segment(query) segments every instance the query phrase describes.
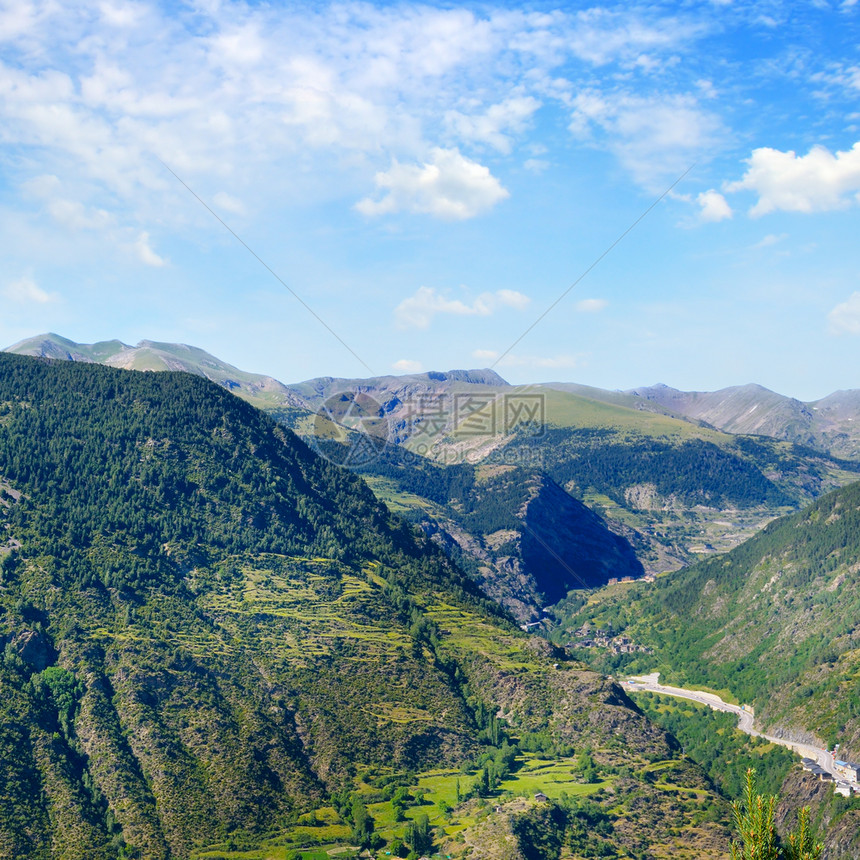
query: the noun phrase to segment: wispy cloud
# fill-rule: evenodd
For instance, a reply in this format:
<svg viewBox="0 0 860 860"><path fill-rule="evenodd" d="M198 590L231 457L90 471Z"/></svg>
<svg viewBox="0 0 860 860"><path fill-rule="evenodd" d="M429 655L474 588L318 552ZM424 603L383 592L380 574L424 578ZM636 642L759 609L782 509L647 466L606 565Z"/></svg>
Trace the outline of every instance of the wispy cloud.
<svg viewBox="0 0 860 860"><path fill-rule="evenodd" d="M608 305L608 301L604 299L594 298L585 298L575 303L575 310L581 313L597 313L605 309Z"/></svg>
<svg viewBox="0 0 860 860"><path fill-rule="evenodd" d="M395 310L395 320L399 328L428 328L435 317L440 314L460 316L489 316L501 307L524 309L530 302L530 298L516 291L505 289L491 293L487 292L480 294L470 303L448 297L431 288L422 286L414 294L400 303Z"/></svg>
<svg viewBox="0 0 860 860"><path fill-rule="evenodd" d="M2 290L3 295L6 299L19 304L29 304L44 305L58 301L60 296L56 293L50 293L41 288L31 277L26 276L9 283Z"/></svg>
<svg viewBox="0 0 860 860"><path fill-rule="evenodd" d="M646 96L634 93L607 93L593 89L578 94L573 100L573 111L569 128L576 137L610 149L643 187L654 189L661 187L667 179L683 171L704 152L714 150L723 134L722 123L716 114L700 106L698 96L690 94L665 94Z"/></svg>
<svg viewBox="0 0 860 860"><path fill-rule="evenodd" d="M113 216L104 209L96 208L87 208L79 201L60 198L54 198L47 203L47 211L56 221L69 229L74 231L87 230L104 230L112 226L115 222Z"/></svg>
<svg viewBox="0 0 860 860"><path fill-rule="evenodd" d="M456 137L462 140L487 144L504 153L510 153L512 146L512 136L524 130L533 113L540 107L540 102L532 96L519 96L509 98L502 102L491 105L482 112L475 114L465 114L457 110L448 111L445 116L445 121Z"/></svg>
<svg viewBox="0 0 860 860"><path fill-rule="evenodd" d="M785 233L781 234L768 234L750 247L755 250L771 247L776 245L788 238L788 234Z"/></svg>

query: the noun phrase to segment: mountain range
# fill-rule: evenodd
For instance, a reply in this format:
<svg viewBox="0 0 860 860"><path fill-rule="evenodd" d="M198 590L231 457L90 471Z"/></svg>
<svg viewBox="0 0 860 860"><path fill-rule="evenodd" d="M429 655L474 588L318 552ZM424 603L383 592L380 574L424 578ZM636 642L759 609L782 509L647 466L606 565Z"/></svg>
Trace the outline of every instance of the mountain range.
<svg viewBox="0 0 860 860"><path fill-rule="evenodd" d="M858 464L795 441L721 428L789 433L786 423L743 424L744 395L777 417L781 407L756 387L717 399L653 389L612 393L568 385L511 386L490 371L457 371L360 380L319 379L291 386L240 371L193 347L160 343L80 345L49 335L14 348L37 356L0 355L0 856L19 858L268 858L362 846L507 860L537 857L726 857L728 816L724 797L702 770L602 673L661 670L670 681L711 686L755 706L757 720L772 732L834 745L860 758L860 724L856 705ZM812 797L817 823L828 835L826 857L852 856L860 836L860 811L789 773L781 822ZM609 628L633 648L563 648L587 627ZM745 761L771 756L766 744L746 741ZM834 396L848 424L851 394Z"/></svg>
<svg viewBox="0 0 860 860"><path fill-rule="evenodd" d="M797 443L849 459L860 458L860 432L855 425L860 409L860 390L837 391L819 400L806 403L773 392L759 385L749 384L724 389L714 392L684 392L662 385L636 389L626 392L634 398L659 405L672 413L694 420L701 421L729 433L761 435Z"/></svg>
<svg viewBox="0 0 860 860"><path fill-rule="evenodd" d="M675 740L650 723L621 689L539 638L527 635L429 540L379 503L361 479L315 455L295 434L218 385L186 373L137 373L89 363L46 361L0 354L0 644L0 856L33 860L124 858L265 858L354 846L408 845L415 854L432 844L451 857L522 858L559 855L564 844L606 857L635 856L720 856L726 851L726 806L699 768L683 756ZM488 798L499 807L490 827Z"/></svg>
<svg viewBox="0 0 860 860"><path fill-rule="evenodd" d="M263 374L247 373L193 346L145 341L131 347L116 340L83 345L51 333L30 337L5 349L18 354L98 363L138 370L182 370L203 376L226 387L263 409L300 407L314 413L331 395L346 391L362 391L377 398L387 414L402 418L397 409L416 402L423 396L456 391L458 384L515 389L492 370L460 370L358 379L324 377L287 385ZM612 391L571 383L537 383L527 388L551 390L627 409L649 411L706 425L730 434L757 435L792 442L839 458L860 460L860 390L837 391L816 401L802 402L755 384L734 386L712 392L681 391L662 384L621 391Z"/></svg>
<svg viewBox="0 0 860 860"><path fill-rule="evenodd" d="M384 502L422 528L525 623L539 620L542 607L563 597L567 587L595 587L613 579L677 569L698 556L734 547L776 516L793 510L828 490L854 479L860 464L767 436L746 436L720 431L642 396L565 384L512 386L491 370L463 370L360 379L321 378L287 386L265 375L246 373L192 346L145 341L133 348L115 340L86 346L55 335L41 335L16 344L7 351L34 356L153 370L183 370L210 379L293 429L318 452L359 472Z"/></svg>

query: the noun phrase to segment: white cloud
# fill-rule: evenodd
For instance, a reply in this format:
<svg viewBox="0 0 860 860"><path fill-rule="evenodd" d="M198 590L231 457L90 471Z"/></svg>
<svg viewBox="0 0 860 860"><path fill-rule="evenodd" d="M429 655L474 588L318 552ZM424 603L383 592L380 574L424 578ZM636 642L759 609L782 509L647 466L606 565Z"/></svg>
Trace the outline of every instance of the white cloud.
<svg viewBox="0 0 860 860"><path fill-rule="evenodd" d="M494 364L498 363L499 367L519 367L541 369L554 369L573 368L583 366L585 355L561 354L553 356L545 356L525 355L509 353L500 358L501 353L491 350L477 349L472 352L473 358Z"/></svg>
<svg viewBox="0 0 860 860"><path fill-rule="evenodd" d="M421 362L417 360L407 359L400 359L392 365L393 369L406 374L419 373L423 370L423 366Z"/></svg>
<svg viewBox="0 0 860 860"><path fill-rule="evenodd" d="M732 218L733 212L730 206L723 195L712 189L707 191L699 193L696 200L701 208L699 215L700 220L706 222L717 222Z"/></svg>
<svg viewBox="0 0 860 860"><path fill-rule="evenodd" d="M112 3L104 2L99 4L102 20L110 26L118 28L129 28L139 24L140 20L145 14L145 8L143 4L127 2L123 3Z"/></svg>
<svg viewBox="0 0 860 860"><path fill-rule="evenodd" d="M610 149L639 184L650 189L662 188L667 178L679 175L704 151L713 149L721 134L721 123L715 114L702 109L693 95L665 95L644 97L636 94L617 93L608 95L592 89L581 92L573 100L573 110L569 130L579 138Z"/></svg>
<svg viewBox="0 0 860 860"><path fill-rule="evenodd" d="M584 313L595 313L604 309L608 304L607 300L594 298L589 298L578 301L574 308L579 312Z"/></svg>
<svg viewBox="0 0 860 860"><path fill-rule="evenodd" d="M8 284L3 290L4 297L17 303L24 304L47 304L55 302L59 299L58 294L45 292L32 278L26 276Z"/></svg>
<svg viewBox="0 0 860 860"><path fill-rule="evenodd" d="M770 148L755 149L747 162L749 168L741 180L727 183L724 187L727 192L752 191L758 195L758 200L748 213L755 218L774 211L810 213L844 208L850 204L852 195L855 201L860 200L860 141L849 150L832 153L824 146L814 146L806 156L797 156L794 151L782 151Z"/></svg>
<svg viewBox="0 0 860 860"><path fill-rule="evenodd" d="M704 29L702 25L667 16L658 22L649 22L637 11L630 9L618 11L595 7L578 13L567 34L572 51L580 58L599 66L619 58L641 66L643 52L670 51L678 45L689 41ZM657 63L653 57L648 57L650 65Z"/></svg>
<svg viewBox="0 0 860 860"><path fill-rule="evenodd" d="M113 216L103 209L87 209L81 202L62 198L54 198L47 203L47 209L51 216L59 223L72 230L103 230L112 226L114 222Z"/></svg>
<svg viewBox="0 0 860 860"><path fill-rule="evenodd" d="M242 201L224 192L217 192L213 198L213 203L219 208L227 212L241 216L246 215L246 209Z"/></svg>
<svg viewBox="0 0 860 860"><path fill-rule="evenodd" d="M55 195L60 188L62 183L56 175L50 174L43 174L34 177L22 183L22 187L25 192L38 198L49 198Z"/></svg>
<svg viewBox="0 0 860 860"><path fill-rule="evenodd" d="M0 11L0 41L11 41L32 30L37 20L37 14L33 3L22 0L18 0L18 2L4 3Z"/></svg>
<svg viewBox="0 0 860 860"><path fill-rule="evenodd" d="M835 306L828 315L828 319L831 332L838 334L847 334L860 335L860 291L854 291L846 301Z"/></svg>
<svg viewBox="0 0 860 860"><path fill-rule="evenodd" d="M226 178L281 200L301 184L302 199L348 198L378 170L380 197L360 201L364 212L420 211L451 219L472 217L505 199L507 192L489 170L454 149L430 149L452 139L509 152L514 139L531 133L533 115L540 105L567 103L582 83L564 76L590 75L589 68L616 62L635 75L636 61L647 51L649 68L658 70L705 29L690 16L667 15L653 9L544 13L490 6L479 12L419 4L344 3L307 5L204 2L192 4L193 14L179 15L150 0L96 0L91 4L19 1L0 5L0 39L16 39L20 47L14 62L0 63L0 124L4 144L20 151L18 180L40 172L76 178L72 196L90 209L109 211L124 230L155 215L186 226L188 209L174 203L184 195L155 159L162 158L208 200L224 187ZM526 169L544 168L535 152Z"/></svg>
<svg viewBox="0 0 860 860"><path fill-rule="evenodd" d="M814 73L810 77L810 81L816 84L822 85L823 89L819 95L837 94L841 91L849 90L849 95L856 95L850 90L860 90L860 65L848 65L838 62L828 63L826 70Z"/></svg>
<svg viewBox="0 0 860 860"><path fill-rule="evenodd" d="M441 294L432 288L422 286L414 294L401 302L394 311L396 323L400 328L428 328L436 315L443 314L462 316L489 316L502 306L523 310L531 300L522 293L505 289L494 292L485 292L476 297L470 305L459 299L451 299Z"/></svg>
<svg viewBox="0 0 860 860"><path fill-rule="evenodd" d="M134 249L138 257L144 264L155 267L163 267L167 262L152 249L148 232L144 231L140 234L134 245Z"/></svg>
<svg viewBox="0 0 860 860"><path fill-rule="evenodd" d="M421 166L401 164L395 160L388 171L376 173L375 183L384 193L381 199L365 198L356 204L356 209L366 215L389 214L404 210L415 213L429 214L446 220L458 220L470 218L490 209L510 195L488 168L463 156L457 149L435 148L432 152L432 161Z"/></svg>
<svg viewBox="0 0 860 860"><path fill-rule="evenodd" d="M520 96L507 99L500 103L492 105L480 114L466 115L458 111L447 111L445 121L453 133L464 141L485 143L504 153L509 153L511 149L511 134L517 134L523 131L532 115L540 106L540 102L535 98L530 96Z"/></svg>
<svg viewBox="0 0 860 860"><path fill-rule="evenodd" d="M498 303L510 307L520 310L524 310L528 306L531 301L529 297L515 290L503 289L495 292L494 297ZM485 296L488 294L482 294Z"/></svg>

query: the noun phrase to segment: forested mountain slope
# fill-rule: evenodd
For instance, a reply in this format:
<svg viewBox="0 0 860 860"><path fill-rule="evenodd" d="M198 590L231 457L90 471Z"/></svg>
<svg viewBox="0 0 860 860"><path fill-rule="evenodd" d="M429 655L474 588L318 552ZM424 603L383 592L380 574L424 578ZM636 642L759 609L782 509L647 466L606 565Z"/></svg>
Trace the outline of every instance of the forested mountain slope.
<svg viewBox="0 0 860 860"><path fill-rule="evenodd" d="M392 446L358 470L382 500L414 522L481 584L486 593L525 622L540 618L542 608L563 598L570 589L599 587L613 578L640 577L644 569L628 539L611 531L600 517L537 470L507 465L472 466L466 462L445 467L424 458L410 456L399 447Z"/></svg>
<svg viewBox="0 0 860 860"><path fill-rule="evenodd" d="M134 348L114 340L87 346L55 335L39 335L8 348L14 352L143 369L180 369L204 376L264 410L316 446L332 425L327 419L372 431L374 448L405 448L414 463L429 459L447 467L479 464L519 468L505 479L500 495L489 486L483 498L493 507L519 476L519 494L529 493L539 472L597 513L615 534L633 544L639 561L649 573L673 569L701 555L731 549L771 520L852 479L860 466L791 443L758 436L736 436L684 418L649 397L567 384L511 386L491 370L466 370L356 379L322 378L287 386L263 375L246 373L193 346L143 341ZM447 544L453 550L464 543L482 544L485 534L474 531L450 508L434 519L432 499L422 497L417 500L432 528L464 537ZM814 415L849 427L855 404L848 391L823 400ZM416 492L407 485L410 476L403 471L386 477L388 485L373 484L387 502ZM509 509L508 519L520 516L520 510ZM511 557L521 564L519 549Z"/></svg>
<svg viewBox="0 0 860 860"><path fill-rule="evenodd" d="M755 706L757 721L771 729L805 733L831 745L840 742L846 755L860 758L860 709L857 684L860 657L860 482L826 495L798 513L772 522L763 531L728 554L703 561L656 583L649 589L607 593L598 601L573 613L567 623L576 627L587 618L597 623L607 623L655 649L655 658L632 658L628 663L639 668L658 666L667 678L729 690L738 698Z"/></svg>
<svg viewBox="0 0 860 860"><path fill-rule="evenodd" d="M586 773L623 773L600 814L611 837L593 836L614 852L676 850L679 830L659 829L666 815L683 830L679 838L696 856L719 856L726 832L703 814L715 796L667 736L653 727L616 686L568 661L542 641L527 637L428 541L381 506L359 478L317 457L290 432L226 390L187 373L140 374L95 365L0 355L0 857L108 859L196 857L206 845L222 846L208 856L234 856L230 840L293 844L299 813L333 803L342 818L327 829L343 843L365 837L362 799L373 802L362 767L380 779L439 767L458 767L483 752L512 762L510 738L588 753ZM682 800L647 776L652 763L667 760L675 777L698 790Z"/></svg>

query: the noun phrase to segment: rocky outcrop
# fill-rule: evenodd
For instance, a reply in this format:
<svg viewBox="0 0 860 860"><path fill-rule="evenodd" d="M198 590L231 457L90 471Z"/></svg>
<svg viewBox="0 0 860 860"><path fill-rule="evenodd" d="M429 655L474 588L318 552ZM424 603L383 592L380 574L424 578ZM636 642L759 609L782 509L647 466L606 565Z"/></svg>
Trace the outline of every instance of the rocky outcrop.
<svg viewBox="0 0 860 860"><path fill-rule="evenodd" d="M40 672L56 662L57 654L49 638L39 631L26 630L19 633L11 640L12 647L21 659L35 672Z"/></svg>
<svg viewBox="0 0 860 860"><path fill-rule="evenodd" d="M845 812L843 799L835 795L829 783L824 783L811 773L802 771L798 765L788 776L782 786L775 819L779 832L784 835L796 826L798 810L805 807L810 808L810 818L817 830L818 836L824 847L821 860L846 860L860 856L860 810L852 809Z"/></svg>

